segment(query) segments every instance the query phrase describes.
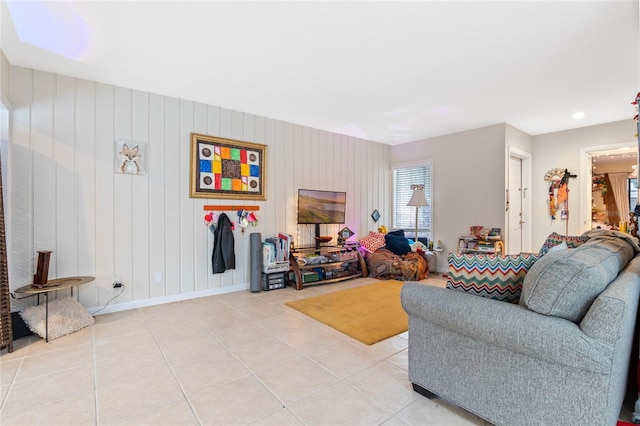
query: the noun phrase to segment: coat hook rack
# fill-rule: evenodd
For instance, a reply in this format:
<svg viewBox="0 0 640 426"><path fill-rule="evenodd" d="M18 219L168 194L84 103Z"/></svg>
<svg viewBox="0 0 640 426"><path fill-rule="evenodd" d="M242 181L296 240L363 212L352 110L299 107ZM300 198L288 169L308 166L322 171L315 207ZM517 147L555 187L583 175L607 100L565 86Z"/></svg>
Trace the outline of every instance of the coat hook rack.
<svg viewBox="0 0 640 426"><path fill-rule="evenodd" d="M206 211L232 211L241 210L258 211L260 210L259 206L253 205L206 205L202 207Z"/></svg>

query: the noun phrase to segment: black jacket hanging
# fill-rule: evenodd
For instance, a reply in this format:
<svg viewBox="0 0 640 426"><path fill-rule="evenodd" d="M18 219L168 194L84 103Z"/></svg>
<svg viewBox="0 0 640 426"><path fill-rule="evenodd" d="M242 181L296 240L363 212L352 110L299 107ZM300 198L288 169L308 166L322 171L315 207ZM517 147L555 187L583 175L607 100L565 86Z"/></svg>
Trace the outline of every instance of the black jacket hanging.
<svg viewBox="0 0 640 426"><path fill-rule="evenodd" d="M232 223L226 214L222 213L219 217L216 229L214 233L214 245L212 255L212 273L222 273L229 269L235 269L234 236L232 230Z"/></svg>

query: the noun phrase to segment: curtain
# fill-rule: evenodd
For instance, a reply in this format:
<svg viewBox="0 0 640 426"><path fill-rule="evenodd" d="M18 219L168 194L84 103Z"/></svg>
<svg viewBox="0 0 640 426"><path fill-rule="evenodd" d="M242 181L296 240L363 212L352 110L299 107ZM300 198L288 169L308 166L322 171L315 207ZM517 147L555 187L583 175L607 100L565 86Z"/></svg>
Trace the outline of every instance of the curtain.
<svg viewBox="0 0 640 426"><path fill-rule="evenodd" d="M614 197L615 203L619 218L619 221L616 222L610 223L615 226L620 221L627 222L629 221L629 202L630 204L628 193L628 173L610 173L608 175L610 184L609 189L612 193Z"/></svg>
<svg viewBox="0 0 640 426"><path fill-rule="evenodd" d="M612 189L612 185L609 176L606 172L604 176L607 190L603 197L604 202L608 217L607 222L608 220L609 225L615 226L617 229L620 219L617 207L614 194Z"/></svg>

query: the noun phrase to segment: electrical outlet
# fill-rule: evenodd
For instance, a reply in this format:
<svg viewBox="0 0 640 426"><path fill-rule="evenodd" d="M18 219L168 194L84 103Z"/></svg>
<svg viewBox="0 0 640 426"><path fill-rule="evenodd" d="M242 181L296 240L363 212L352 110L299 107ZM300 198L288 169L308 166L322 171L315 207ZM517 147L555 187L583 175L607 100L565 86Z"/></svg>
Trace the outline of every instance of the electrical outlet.
<svg viewBox="0 0 640 426"><path fill-rule="evenodd" d="M122 284L119 276L114 276L113 279L113 288L121 288L122 286Z"/></svg>

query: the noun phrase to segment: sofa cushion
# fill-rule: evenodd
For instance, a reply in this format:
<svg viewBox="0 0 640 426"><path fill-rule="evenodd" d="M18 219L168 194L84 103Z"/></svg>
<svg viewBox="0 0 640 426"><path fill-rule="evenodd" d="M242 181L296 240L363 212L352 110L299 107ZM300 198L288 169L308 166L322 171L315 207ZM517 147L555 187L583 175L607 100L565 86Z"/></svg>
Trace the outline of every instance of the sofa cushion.
<svg viewBox="0 0 640 426"><path fill-rule="evenodd" d="M578 236L564 236L554 232L547 237L539 252L540 256L544 255L548 252L550 248L557 246L564 242L566 242L568 248L575 248L581 245L587 241L589 237L584 235Z"/></svg>
<svg viewBox="0 0 640 426"><path fill-rule="evenodd" d="M523 281L527 272L540 257L533 254L507 255L509 256L485 255L459 254L449 253L448 258L448 271L446 288L458 290L497 300L515 303L519 300Z"/></svg>
<svg viewBox="0 0 640 426"><path fill-rule="evenodd" d="M535 263L524 279L520 303L530 309L541 314L560 317L577 323L581 321L595 299L599 295L627 264L634 254L634 248L622 238L609 238L590 241L573 250L564 250L548 253Z"/></svg>
<svg viewBox="0 0 640 426"><path fill-rule="evenodd" d="M385 234L380 233L378 232L370 231L368 235L360 239L360 245L370 252L374 252L380 248L385 247Z"/></svg>

